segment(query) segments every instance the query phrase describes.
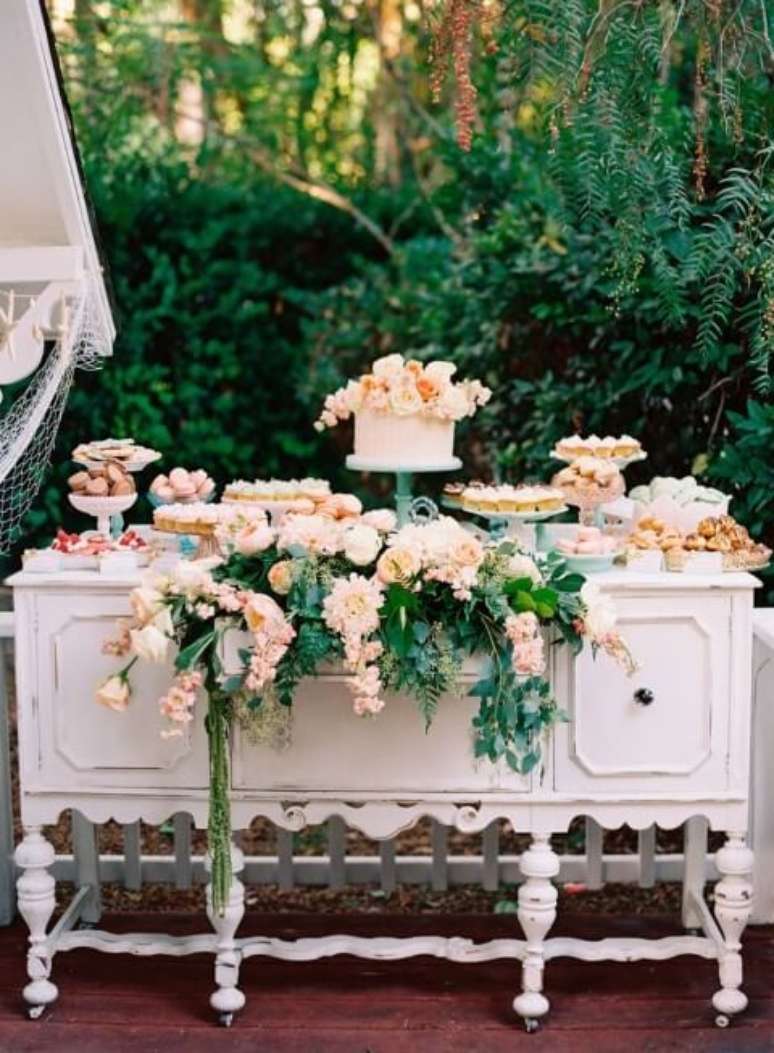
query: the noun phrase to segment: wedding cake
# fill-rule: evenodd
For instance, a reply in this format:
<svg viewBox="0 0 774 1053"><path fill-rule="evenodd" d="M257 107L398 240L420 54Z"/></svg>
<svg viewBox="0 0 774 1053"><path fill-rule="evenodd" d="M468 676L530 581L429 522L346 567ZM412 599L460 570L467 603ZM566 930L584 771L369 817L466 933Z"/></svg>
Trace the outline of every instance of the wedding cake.
<svg viewBox="0 0 774 1053"><path fill-rule="evenodd" d="M354 417L354 451L347 462L350 467L366 470L412 471L447 470L460 466L453 453L455 422L473 415L489 399L491 392L478 381L453 382L456 366L451 362L435 361L426 364L395 354L378 359L370 371L327 397L316 427L320 430L335 426L341 421Z"/></svg>

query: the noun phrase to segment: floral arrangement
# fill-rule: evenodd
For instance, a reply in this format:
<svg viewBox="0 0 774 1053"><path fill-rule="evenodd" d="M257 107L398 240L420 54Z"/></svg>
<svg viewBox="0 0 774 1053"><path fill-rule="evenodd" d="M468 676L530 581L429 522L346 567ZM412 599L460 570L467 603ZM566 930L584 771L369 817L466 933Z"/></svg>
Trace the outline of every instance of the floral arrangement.
<svg viewBox="0 0 774 1053"><path fill-rule="evenodd" d="M457 367L451 362L435 361L425 364L413 359L405 360L401 354L392 354L374 361L371 373L365 374L325 398L323 411L315 425L318 431L333 427L363 409L378 413L390 413L400 416L420 415L446 421L458 421L475 413L478 407L488 403L492 393L479 380L456 382L452 380Z"/></svg>
<svg viewBox="0 0 774 1053"><path fill-rule="evenodd" d="M526 774L540 762L542 736L562 716L546 676L546 646L564 639L577 654L585 641L634 670L632 659L615 626L615 612L609 600L555 554L533 561L509 542L482 542L451 517L396 529L394 513L381 509L344 522L320 515L290 516L276 530L260 520L221 529L222 558L179 563L168 573L150 577L131 594L132 619L121 624L118 637L104 644L107 652L130 660L98 689L97 701L120 712L130 703L130 670L137 660L164 662L173 643L177 648L174 680L158 704L165 723L162 735L179 735L192 720L203 691L207 697L206 725L210 744L210 849L213 859L213 896L220 910L226 902L231 881L228 748L231 721L259 722L276 707L291 707L297 683L331 660L345 665L355 714L375 718L395 691L413 696L428 726L443 695L459 693L463 660L473 654L487 656L485 671L469 692L480 700L473 724L474 754L496 763L503 757L512 769ZM237 674L224 668L224 638L234 630L244 633Z"/></svg>

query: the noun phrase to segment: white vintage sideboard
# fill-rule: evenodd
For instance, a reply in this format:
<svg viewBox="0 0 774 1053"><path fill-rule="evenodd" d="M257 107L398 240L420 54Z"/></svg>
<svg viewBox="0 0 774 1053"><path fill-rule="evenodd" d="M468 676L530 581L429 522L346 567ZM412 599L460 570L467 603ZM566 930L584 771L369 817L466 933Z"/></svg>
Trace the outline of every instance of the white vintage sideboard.
<svg viewBox="0 0 774 1053"><path fill-rule="evenodd" d="M135 666L133 702L123 715L95 705L94 686L118 665L99 650L117 618L128 615L130 583L87 571L51 575L20 573L11 578L15 600L23 839L17 849L19 908L30 930L25 999L34 1017L58 997L51 975L54 954L78 947L137 954L213 952L216 987L210 1002L224 1024L245 1004L238 977L241 961L256 955L303 961L343 952L385 960L425 953L467 963L502 957L522 961L522 988L513 1005L530 1030L549 1011L543 980L545 962L560 955L593 961L661 960L683 954L718 960L720 982L712 1000L720 1027L745 1008L740 938L752 910L752 854L745 842L748 820L753 577L740 573L714 576L607 574L595 578L615 598L621 628L642 668L629 680L608 658L585 653L576 661L562 645L552 650L551 674L557 696L571 716L546 743L544 768L526 777L472 758L470 718L477 702L470 698L445 698L427 736L413 701L398 696L373 720L357 719L341 675L329 674L304 683L295 702L291 745L283 752L252 744L237 728L232 745L232 809L234 829L244 828L258 814L293 832L337 815L372 839L393 837L425 815L469 833L482 830L499 817L532 836L522 860L517 914L525 937L479 944L460 938L371 939L342 936L290 941L236 937L244 909L238 849L230 901L223 917L208 911L214 932L183 938L147 934L121 935L76 927L92 890L83 886L53 929L47 931L54 909L53 851L43 829L69 807L95 822L163 822L176 812L189 812L198 827L207 823L207 748L201 713L186 737L162 740L157 701L169 681L170 668ZM558 859L549 839L581 814L606 827L675 827L699 816L727 835L717 859L714 917L703 896L703 846L687 844L683 912L687 934L663 939L605 939L598 942L547 936L556 918Z"/></svg>

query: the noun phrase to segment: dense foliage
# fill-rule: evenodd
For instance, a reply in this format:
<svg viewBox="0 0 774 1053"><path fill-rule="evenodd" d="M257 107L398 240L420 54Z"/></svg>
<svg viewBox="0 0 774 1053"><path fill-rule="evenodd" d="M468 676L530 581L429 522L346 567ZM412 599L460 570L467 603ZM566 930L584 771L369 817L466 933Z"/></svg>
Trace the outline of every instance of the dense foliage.
<svg viewBox="0 0 774 1053"><path fill-rule="evenodd" d="M574 428L631 432L641 436L651 455L637 477L694 470L735 491L734 511L756 532L774 520L770 355L774 330L774 241L771 163L772 52L765 4L708 2L629 4L524 0L502 7L486 29L493 47L470 46L478 115L467 154L454 144L454 106L431 104L428 26L413 2L254 5L232 0L184 0L174 22L161 0L120 0L93 6L80 0L74 20L57 26L90 183L115 284L121 330L114 359L99 378L84 378L68 412L59 449L63 461L76 439L121 430L166 449L171 460L209 467L218 477L305 469L330 475L345 448L310 431L320 394L388 349L447 356L497 390L497 398L466 438L471 471L545 476L551 441ZM59 476L28 525L49 533L62 514Z"/></svg>

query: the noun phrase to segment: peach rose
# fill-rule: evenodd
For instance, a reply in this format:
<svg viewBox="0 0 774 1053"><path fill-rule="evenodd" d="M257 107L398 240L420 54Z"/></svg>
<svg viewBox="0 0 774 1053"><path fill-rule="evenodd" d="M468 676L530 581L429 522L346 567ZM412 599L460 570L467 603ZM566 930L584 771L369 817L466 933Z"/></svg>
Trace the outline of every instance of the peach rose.
<svg viewBox="0 0 774 1053"><path fill-rule="evenodd" d="M437 398L440 392L440 384L434 378L424 375L418 378L416 382L416 388L423 401L427 402Z"/></svg>
<svg viewBox="0 0 774 1053"><path fill-rule="evenodd" d="M290 560L286 560L275 563L268 572L268 580L270 585L274 592L280 595L286 595L289 593L293 583L293 566Z"/></svg>
<svg viewBox="0 0 774 1053"><path fill-rule="evenodd" d="M409 548L400 547L396 546L388 549L382 554L377 563L377 576L384 584L401 583L408 581L419 572L421 564L419 559L415 552Z"/></svg>
<svg viewBox="0 0 774 1053"><path fill-rule="evenodd" d="M267 630L271 625L284 621L284 613L277 603L267 595L258 593L253 593L244 608L244 616L250 631L255 634Z"/></svg>
<svg viewBox="0 0 774 1053"><path fill-rule="evenodd" d="M482 545L476 538L471 535L460 539L454 542L450 550L450 558L455 565L461 567L478 567L484 558L484 551Z"/></svg>

